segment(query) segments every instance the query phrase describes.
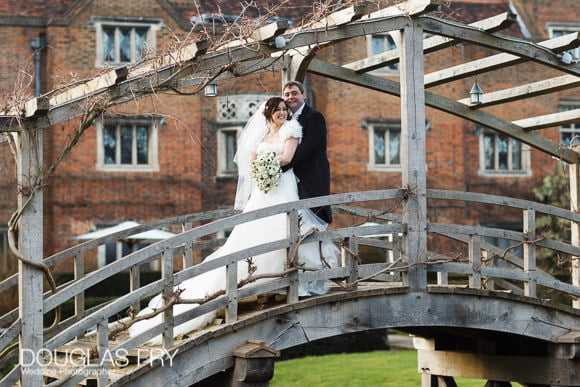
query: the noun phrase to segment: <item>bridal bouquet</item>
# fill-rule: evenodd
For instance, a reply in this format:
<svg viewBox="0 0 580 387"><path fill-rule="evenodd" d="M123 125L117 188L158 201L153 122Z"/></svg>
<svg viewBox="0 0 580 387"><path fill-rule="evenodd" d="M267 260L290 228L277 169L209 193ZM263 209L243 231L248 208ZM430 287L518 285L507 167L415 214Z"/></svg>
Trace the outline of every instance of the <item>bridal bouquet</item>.
<svg viewBox="0 0 580 387"><path fill-rule="evenodd" d="M258 187L262 192L267 193L277 186L281 175L280 163L274 152L267 152L259 155L251 164L251 174L253 179L257 184Z"/></svg>

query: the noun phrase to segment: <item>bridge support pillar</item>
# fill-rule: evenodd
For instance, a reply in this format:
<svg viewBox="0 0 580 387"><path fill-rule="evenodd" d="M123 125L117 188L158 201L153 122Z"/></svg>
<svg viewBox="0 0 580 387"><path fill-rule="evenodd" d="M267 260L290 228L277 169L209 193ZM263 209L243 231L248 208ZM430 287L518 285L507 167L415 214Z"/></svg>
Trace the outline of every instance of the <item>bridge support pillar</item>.
<svg viewBox="0 0 580 387"><path fill-rule="evenodd" d="M269 386L269 382L272 378L274 373L274 366L275 358L280 356L280 352L269 347L267 347L264 341L248 340L248 343L235 349L233 353L235 359L235 363L233 373L231 380L230 386L234 387L250 386L254 387L263 386Z"/></svg>
<svg viewBox="0 0 580 387"><path fill-rule="evenodd" d="M542 345L528 341L512 342L507 347L505 336L498 336L497 340L488 337L470 348L464 343L456 346L456 340L466 341L464 337L454 338L448 335L435 338L428 338L415 337L413 341L418 355L418 368L422 375L422 387L456 386L451 383L453 377L460 377L487 380L485 387L509 387L513 381L528 386L580 386L580 375L570 370L580 369L580 358L577 354L577 345L575 336L571 335L562 338L558 344Z"/></svg>

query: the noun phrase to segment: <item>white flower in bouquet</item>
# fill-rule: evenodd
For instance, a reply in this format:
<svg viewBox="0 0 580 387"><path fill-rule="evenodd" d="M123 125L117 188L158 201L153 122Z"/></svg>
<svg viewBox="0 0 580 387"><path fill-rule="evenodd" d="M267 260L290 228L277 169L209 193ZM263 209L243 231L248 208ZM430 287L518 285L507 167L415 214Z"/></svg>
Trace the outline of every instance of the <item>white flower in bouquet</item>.
<svg viewBox="0 0 580 387"><path fill-rule="evenodd" d="M258 187L262 192L267 193L277 186L282 172L281 170L280 163L274 152L267 152L257 156L256 160L253 161L251 165L251 174L253 179L257 184Z"/></svg>

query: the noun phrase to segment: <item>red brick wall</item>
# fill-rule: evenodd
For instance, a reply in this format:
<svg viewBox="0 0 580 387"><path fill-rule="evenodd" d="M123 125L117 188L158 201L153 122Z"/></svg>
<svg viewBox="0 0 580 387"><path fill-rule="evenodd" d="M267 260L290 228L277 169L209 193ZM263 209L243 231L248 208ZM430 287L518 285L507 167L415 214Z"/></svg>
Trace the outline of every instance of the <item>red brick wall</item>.
<svg viewBox="0 0 580 387"><path fill-rule="evenodd" d="M147 221L232 205L236 179L216 179L216 101L202 96L173 96L159 94L112 110L120 113L163 114L168 124L159 129L159 172L101 172L96 170L96 129L92 126L64 162L45 191L45 230L47 255L72 245L71 237L86 232L97 222L117 223L126 220ZM314 93L316 107L326 115L328 129L328 152L331 165L333 193L401 187L401 173L369 171L367 167L369 154L368 130L362 124L369 119L400 120L400 102L398 98L309 74L307 84ZM538 150L531 150L532 174L528 177L479 177L479 138L472 123L427 107L426 116L432 129L427 133L428 188L491 193L532 199L531 190L545 173L550 173L558 163ZM186 34L155 1L120 0L106 1L92 2L79 12L69 25L52 25L45 31L49 44L47 70L49 74L46 87L50 88L95 75L100 70L95 68L95 31L90 22L90 15L117 15L120 8L125 16L160 17L168 26L157 33L158 48L173 42L172 33ZM0 85L4 94L12 88L17 72L32 54L27 41L41 31L35 28L0 26L0 40L7 55L0 56ZM485 92L499 90L554 75L552 71L538 65L519 66L479 76L477 80ZM433 203L428 214L431 221L493 221L506 214L494 208L478 208L460 203ZM232 95L240 93L279 93L281 87L280 74L267 72L260 75L219 82L219 95ZM557 111L558 95L549 95L488 110L505 119L513 120ZM427 55L424 60L426 73L490 54L490 50L466 45ZM5 200L0 201L0 222L4 222L15 207L13 176L13 167L4 142L0 147L0 189ZM528 10L538 17L538 26L550 21L573 21L570 11L562 11L578 5L577 0L558 0L563 6L554 7L553 2L535 0ZM360 39L339 44L322 52L318 58L339 64L348 63L366 55L366 42ZM47 165L56 158L79 119L74 119L46 130L44 151ZM466 98L474 79L470 78L427 90L455 99ZM542 133L557 142L558 129L545 129ZM393 203L373 203L376 208L390 207Z"/></svg>

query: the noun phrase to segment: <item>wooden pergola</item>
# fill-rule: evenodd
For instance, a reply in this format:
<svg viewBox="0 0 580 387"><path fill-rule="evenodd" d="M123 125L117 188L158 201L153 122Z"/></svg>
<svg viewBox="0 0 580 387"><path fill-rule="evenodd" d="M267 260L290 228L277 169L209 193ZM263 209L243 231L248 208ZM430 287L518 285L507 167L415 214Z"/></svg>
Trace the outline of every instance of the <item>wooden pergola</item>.
<svg viewBox="0 0 580 387"><path fill-rule="evenodd" d="M118 67L71 88L59 90L27 101L20 111L5 111L0 117L0 132L10 132L18 147L17 173L19 186L29 188L19 190L19 251L22 256L40 266L43 259L43 169L42 140L43 130L76 117L88 120L112 106L150 95L159 90L199 88L209 81L264 71L281 70L284 80L303 80L308 73L401 97L401 142L402 186L414 186L416 194L404 202L403 221L408 227L404 247L410 263L421 263L425 258L427 241L426 226L426 152L425 107L431 107L497 131L568 163L571 167L572 210L576 212L580 194L579 152L547 139L537 130L580 121L580 109L523 119L511 122L486 112L483 108L573 88L580 85L580 63L563 61L561 53L580 45L579 34L575 33L536 43L494 33L514 23L515 16L508 13L465 25L427 15L439 5L439 0L411 0L370 13L362 6L351 7L329 15L323 20L292 30L284 20L256 29L249 38L217 48L209 47L207 42L193 42L168 55L152 59L135 67ZM561 71L561 76L487 94L482 104L472 105L467 99L455 100L427 91L431 87L530 61ZM21 348L41 350L43 341L42 306L43 300L43 273L25 261L19 264ZM385 32L398 33L397 49L344 65L332 64L315 58L319 49L347 39ZM430 73L424 73L423 55L463 43L467 42L498 50L499 54ZM403 281L414 291L426 290L426 271L416 264ZM369 71L399 62L400 83L373 75ZM30 372L23 375L23 385L41 385L41 373ZM573 285L580 286L580 262L573 260ZM573 244L579 245L580 228L573 224ZM104 100L94 104L91 114L87 114L87 103ZM580 307L580 302L575 300L575 308ZM432 36L424 39L425 32Z"/></svg>

